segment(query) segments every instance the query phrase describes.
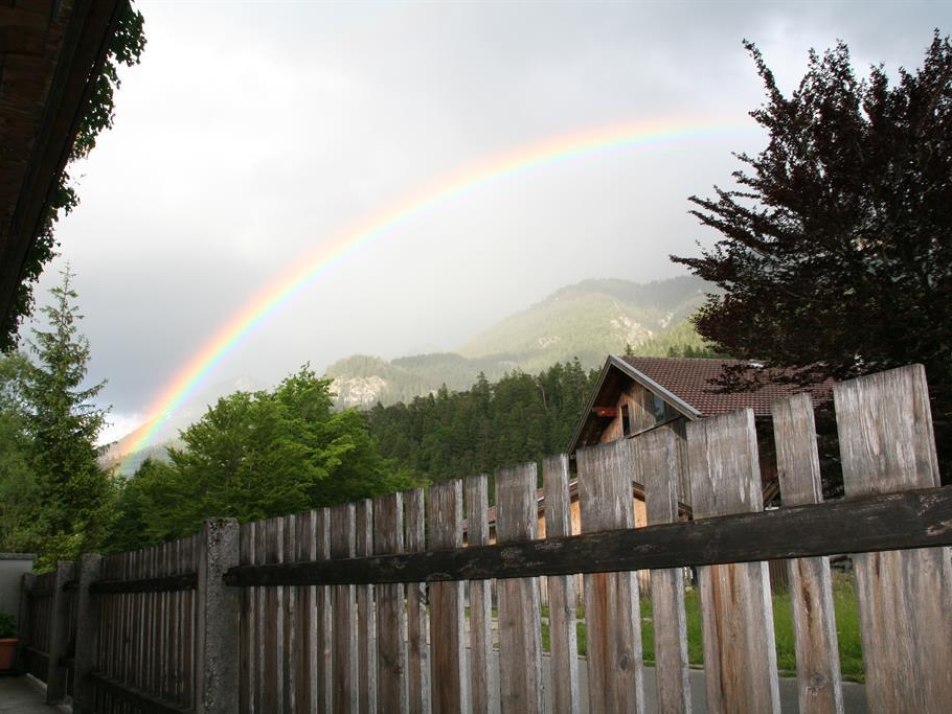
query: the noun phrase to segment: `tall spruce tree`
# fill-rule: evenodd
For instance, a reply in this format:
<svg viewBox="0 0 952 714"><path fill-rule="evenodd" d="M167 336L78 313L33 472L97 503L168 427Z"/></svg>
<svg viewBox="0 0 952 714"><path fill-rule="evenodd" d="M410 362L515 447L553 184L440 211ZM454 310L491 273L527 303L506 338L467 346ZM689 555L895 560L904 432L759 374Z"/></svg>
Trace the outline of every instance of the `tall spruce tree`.
<svg viewBox="0 0 952 714"><path fill-rule="evenodd" d="M59 559L69 559L100 542L107 522L112 490L108 475L98 466L95 443L105 418L105 412L92 402L106 383L85 386L90 354L89 341L79 332L78 323L82 317L75 302L77 298L72 282L74 276L67 267L62 273L62 283L50 291L54 301L42 310L48 322L47 329L35 329L30 346L34 358L25 371L23 389L27 428L32 441L32 458L39 496L39 510L32 528L34 544L47 564Z"/></svg>

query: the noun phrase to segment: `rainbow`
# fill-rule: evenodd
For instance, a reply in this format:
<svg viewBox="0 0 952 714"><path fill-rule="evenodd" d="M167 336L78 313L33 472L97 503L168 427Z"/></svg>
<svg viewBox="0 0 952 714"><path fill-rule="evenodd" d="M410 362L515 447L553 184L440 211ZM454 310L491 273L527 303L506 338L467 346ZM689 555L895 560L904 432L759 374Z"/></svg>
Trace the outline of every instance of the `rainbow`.
<svg viewBox="0 0 952 714"><path fill-rule="evenodd" d="M122 456L128 456L148 445L158 430L195 391L226 357L237 349L256 329L296 296L308 284L352 256L358 249L383 238L396 226L437 203L502 177L598 152L624 147L662 145L688 140L701 140L738 132L749 132L753 127L752 122L675 119L613 125L555 137L476 162L413 191L386 209L356 224L328 241L323 242L310 254L292 262L294 267L278 276L237 311L179 371L161 392L150 409L145 424L137 430Z"/></svg>

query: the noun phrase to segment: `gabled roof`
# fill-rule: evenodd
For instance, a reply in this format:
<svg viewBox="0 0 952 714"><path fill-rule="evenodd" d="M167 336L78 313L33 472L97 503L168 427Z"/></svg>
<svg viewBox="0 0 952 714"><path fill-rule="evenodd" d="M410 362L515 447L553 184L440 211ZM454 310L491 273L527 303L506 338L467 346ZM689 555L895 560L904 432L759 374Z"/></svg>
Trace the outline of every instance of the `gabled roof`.
<svg viewBox="0 0 952 714"><path fill-rule="evenodd" d="M772 403L781 398L809 390L817 400L822 401L831 393L829 384L807 387L783 381L785 374L782 370L767 371L746 361L722 359L626 357L620 357L622 362L679 397L704 417L727 413L750 407L756 416L770 416ZM744 367L764 378L762 386L754 391L725 393L716 383L726 367Z"/></svg>
<svg viewBox="0 0 952 714"><path fill-rule="evenodd" d="M739 360L684 358L626 357L609 355L598 379L586 409L568 447L568 453L573 454L581 446L592 442L600 431L592 410L599 406L614 404L620 392L629 381L636 382L661 398L683 417L690 420L751 408L757 417L769 417L772 403L780 398L808 390L818 402L829 400L832 388L830 383L806 387L781 380L785 373L779 370L765 371L755 364ZM717 382L725 367L747 367L761 378L763 385L753 391L737 392L724 392Z"/></svg>

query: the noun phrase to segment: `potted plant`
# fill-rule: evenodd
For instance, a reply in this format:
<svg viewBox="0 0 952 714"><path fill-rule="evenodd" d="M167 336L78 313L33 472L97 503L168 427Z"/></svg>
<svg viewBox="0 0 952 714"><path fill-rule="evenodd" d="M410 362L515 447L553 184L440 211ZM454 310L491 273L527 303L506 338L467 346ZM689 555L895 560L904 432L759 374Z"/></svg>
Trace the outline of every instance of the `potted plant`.
<svg viewBox="0 0 952 714"><path fill-rule="evenodd" d="M17 646L19 642L16 633L16 622L12 615L0 611L0 671L13 670L15 663Z"/></svg>

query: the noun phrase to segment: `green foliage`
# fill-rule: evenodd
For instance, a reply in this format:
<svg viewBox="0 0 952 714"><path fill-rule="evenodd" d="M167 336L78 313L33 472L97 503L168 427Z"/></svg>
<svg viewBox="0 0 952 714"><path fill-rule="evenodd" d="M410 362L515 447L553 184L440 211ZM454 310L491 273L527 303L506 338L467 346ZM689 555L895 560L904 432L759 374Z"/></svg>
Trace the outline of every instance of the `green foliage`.
<svg viewBox="0 0 952 714"><path fill-rule="evenodd" d="M121 83L118 74L118 64L138 65L145 43L143 15L132 8L131 0L122 6L118 26L110 44L101 72L94 82L92 96L81 118L70 156L70 162L86 157L93 148L100 132L112 127L114 116L114 93ZM49 202L42 226L28 250L19 286L8 314L0 322L0 350L8 351L16 347L16 335L23 318L31 314L34 304L33 287L44 267L55 256L54 226L61 216L67 214L78 205L79 200L66 169L60 176Z"/></svg>
<svg viewBox="0 0 952 714"><path fill-rule="evenodd" d="M559 363L535 376L515 371L492 385L482 373L470 390L453 393L444 386L432 394L388 407L378 405L367 413L370 432L379 443L382 453L421 478L434 481L492 472L497 468L539 459L564 451L584 409L597 373L585 371L577 359L565 364Z"/></svg>
<svg viewBox="0 0 952 714"><path fill-rule="evenodd" d="M735 172L736 190L715 189L716 199L691 198L701 223L720 231L720 240L699 258L673 257L700 277L718 284L725 292L710 297L694 320L698 330L716 349L776 366L795 368L804 382L830 376L843 379L916 362L926 365L937 423L952 419L952 183L952 46L936 32L919 71L899 70L899 82L892 86L882 66L871 68L868 79L856 79L845 43L820 56L811 51L808 71L790 97L784 96L756 46L747 44L766 89L767 102L751 116L769 132L769 144L758 156L739 155L747 169Z"/></svg>
<svg viewBox="0 0 952 714"><path fill-rule="evenodd" d="M328 380L318 379L307 366L285 379L274 391L238 392L219 400L202 419L182 433L183 448L170 450L171 463L148 460L121 490L109 550L126 550L194 533L208 516L228 516L244 522L338 504L412 487L417 483L382 457L360 414L352 410L335 413Z"/></svg>
<svg viewBox="0 0 952 714"><path fill-rule="evenodd" d="M16 621L12 615L4 612L0 612L0 639L12 638L17 636Z"/></svg>
<svg viewBox="0 0 952 714"><path fill-rule="evenodd" d="M54 302L43 310L48 329L35 329L31 345L34 361L19 353L7 354L0 362L0 543L0 549L38 552L38 568L50 567L58 559L73 559L82 551L95 547L102 539L112 504L112 483L98 466L95 442L106 415L91 403L104 385L84 386L90 352L88 340L78 332L79 314L68 268L61 285L51 290Z"/></svg>
<svg viewBox="0 0 952 714"><path fill-rule="evenodd" d="M38 509L39 497L37 478L32 465L32 442L28 428L26 406L23 402L22 385L28 362L21 353L0 356L0 550L17 552L27 550L26 542L29 538L28 528L33 522Z"/></svg>
<svg viewBox="0 0 952 714"><path fill-rule="evenodd" d="M78 296L71 286L72 275L66 268L61 285L50 290L55 302L42 310L50 327L46 330L35 329L31 347L36 360L27 365L22 385L23 398L26 405L26 424L31 443L31 464L36 476L39 499L39 510L32 525L34 548L40 555L39 562L49 564L58 559L73 559L81 552L97 545L103 537L111 506L112 488L109 478L98 466L95 443L106 414L91 403L105 385L84 386L90 352L88 340L79 333L77 324L81 317L74 302Z"/></svg>

